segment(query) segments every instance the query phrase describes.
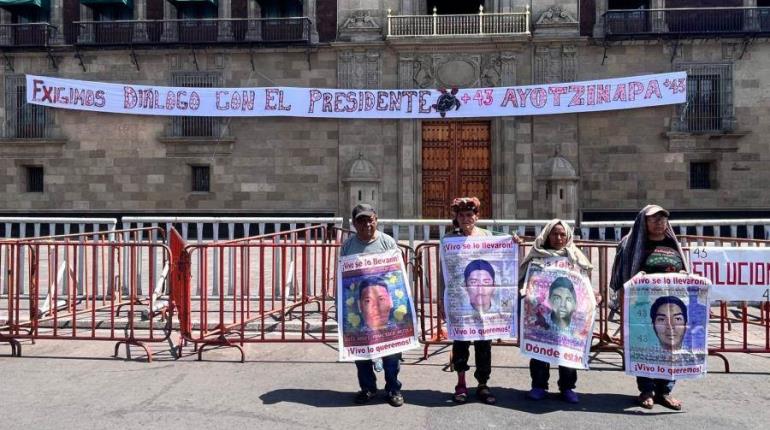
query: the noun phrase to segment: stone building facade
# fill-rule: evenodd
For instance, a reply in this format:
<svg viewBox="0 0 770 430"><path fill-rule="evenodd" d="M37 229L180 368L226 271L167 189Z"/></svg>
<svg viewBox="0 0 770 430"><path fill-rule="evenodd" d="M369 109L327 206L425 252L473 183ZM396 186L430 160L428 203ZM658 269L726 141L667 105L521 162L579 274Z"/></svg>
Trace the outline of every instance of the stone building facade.
<svg viewBox="0 0 770 430"><path fill-rule="evenodd" d="M356 199L379 202L382 218L443 217L450 197L463 192L483 196L487 217L524 219L556 216L587 219L634 211L651 201L680 212L746 215L770 211L769 172L765 169L770 123L770 4L761 0L726 0L719 5L736 8L719 14L714 3L689 0L489 0L454 2L423 0L190 0L65 0L0 2L0 80L0 114L4 119L0 147L0 212L7 214L65 213L258 215L262 214L345 215ZM42 109L23 104L23 74L28 73L97 81L183 86L284 86L342 88L420 88L509 86L640 75L686 69L690 73L688 105L578 114L443 121L275 118L179 119Z"/></svg>

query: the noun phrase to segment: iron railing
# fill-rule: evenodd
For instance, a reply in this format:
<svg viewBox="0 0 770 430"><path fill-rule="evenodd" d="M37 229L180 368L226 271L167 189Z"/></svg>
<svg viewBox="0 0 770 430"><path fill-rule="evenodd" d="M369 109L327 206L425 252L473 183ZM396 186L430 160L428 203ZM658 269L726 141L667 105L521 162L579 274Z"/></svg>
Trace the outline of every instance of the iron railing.
<svg viewBox="0 0 770 430"><path fill-rule="evenodd" d="M478 14L439 15L434 7L432 15L392 15L392 11L388 9L386 34L387 38L418 36L486 36L509 35L530 35L530 11L527 5L525 12L507 13L484 13L481 5Z"/></svg>
<svg viewBox="0 0 770 430"><path fill-rule="evenodd" d="M5 24L0 24L0 47L44 47L50 45L56 33L57 28L47 23L41 23Z"/></svg>
<svg viewBox="0 0 770 430"><path fill-rule="evenodd" d="M183 43L199 44L208 43L310 43L310 19L306 17L293 17L291 18L227 19L212 18L208 19L129 20L103 21L77 21L73 23L74 43L81 45L113 45Z"/></svg>
<svg viewBox="0 0 770 430"><path fill-rule="evenodd" d="M740 35L762 33L770 33L770 7L712 7L708 8L685 8L610 10L603 15L604 21L605 36L609 38L617 37L670 36L677 36Z"/></svg>

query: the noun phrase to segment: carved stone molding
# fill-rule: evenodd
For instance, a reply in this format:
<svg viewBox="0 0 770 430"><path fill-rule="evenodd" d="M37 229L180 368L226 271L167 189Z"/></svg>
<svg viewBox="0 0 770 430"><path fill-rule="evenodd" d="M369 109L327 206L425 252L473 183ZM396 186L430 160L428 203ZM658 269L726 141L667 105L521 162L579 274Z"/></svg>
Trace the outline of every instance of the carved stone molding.
<svg viewBox="0 0 770 430"><path fill-rule="evenodd" d="M576 24L579 23L574 16L560 6L554 4L543 12L535 23L537 25L542 25L546 26L551 25Z"/></svg>
<svg viewBox="0 0 770 430"><path fill-rule="evenodd" d="M399 81L403 87L426 88L444 88L459 87L463 88L511 85L515 82L515 56L509 52L481 54L448 53L440 54L420 54L412 56L404 56L400 57L399 74Z"/></svg>
<svg viewBox="0 0 770 430"><path fill-rule="evenodd" d="M362 41L369 41L380 40L382 37L382 26L379 20L376 16L376 11L358 10L352 12L344 22L340 26L338 30L338 40L359 42Z"/></svg>
<svg viewBox="0 0 770 430"><path fill-rule="evenodd" d="M338 88L362 89L367 88L379 88L381 80L381 61L380 52L376 50L359 51L349 50L340 52L338 60Z"/></svg>
<svg viewBox="0 0 770 430"><path fill-rule="evenodd" d="M535 70L534 83L549 83L570 82L576 80L576 58L577 52L575 46L571 45L539 45L535 51Z"/></svg>

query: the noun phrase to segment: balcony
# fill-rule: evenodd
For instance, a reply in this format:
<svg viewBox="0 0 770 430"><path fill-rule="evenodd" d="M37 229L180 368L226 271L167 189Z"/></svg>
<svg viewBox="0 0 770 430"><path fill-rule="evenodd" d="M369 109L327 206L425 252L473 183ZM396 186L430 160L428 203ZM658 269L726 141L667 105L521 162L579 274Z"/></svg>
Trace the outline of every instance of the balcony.
<svg viewBox="0 0 770 430"><path fill-rule="evenodd" d="M47 23L26 23L22 24L0 24L0 47L6 48L13 47L46 47L50 45L56 33L56 28Z"/></svg>
<svg viewBox="0 0 770 430"><path fill-rule="evenodd" d="M525 12L509 13L484 13L481 6L478 14L446 15L438 15L435 7L432 15L392 15L388 9L386 38L422 37L432 37L503 36L530 35L530 11L528 6Z"/></svg>
<svg viewBox="0 0 770 430"><path fill-rule="evenodd" d="M296 17L292 18L222 19L127 20L123 21L78 21L73 23L77 45L90 46L149 45L168 44L214 44L219 43L252 44L295 44L306 44L310 42L310 19L306 17Z"/></svg>
<svg viewBox="0 0 770 430"><path fill-rule="evenodd" d="M770 34L770 7L714 7L708 8L635 9L631 10L610 10L604 14L604 21L605 37L611 39L655 37L681 37L722 36L730 37L766 34Z"/></svg>

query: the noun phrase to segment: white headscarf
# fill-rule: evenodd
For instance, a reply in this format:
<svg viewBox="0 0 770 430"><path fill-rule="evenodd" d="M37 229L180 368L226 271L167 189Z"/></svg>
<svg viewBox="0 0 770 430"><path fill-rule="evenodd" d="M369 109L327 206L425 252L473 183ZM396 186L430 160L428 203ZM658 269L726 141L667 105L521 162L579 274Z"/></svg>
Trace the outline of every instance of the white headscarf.
<svg viewBox="0 0 770 430"><path fill-rule="evenodd" d="M573 242L573 232L569 225L560 219L553 219L545 225L543 229L535 240L532 247L520 264L519 277L519 284L523 283L530 262L534 259L541 259L555 257L567 257L572 263L576 264L584 270L589 271L594 269L590 261ZM548 241L548 237L551 231L556 225L560 225L564 228L567 238L567 243L562 249L558 250L552 249Z"/></svg>

